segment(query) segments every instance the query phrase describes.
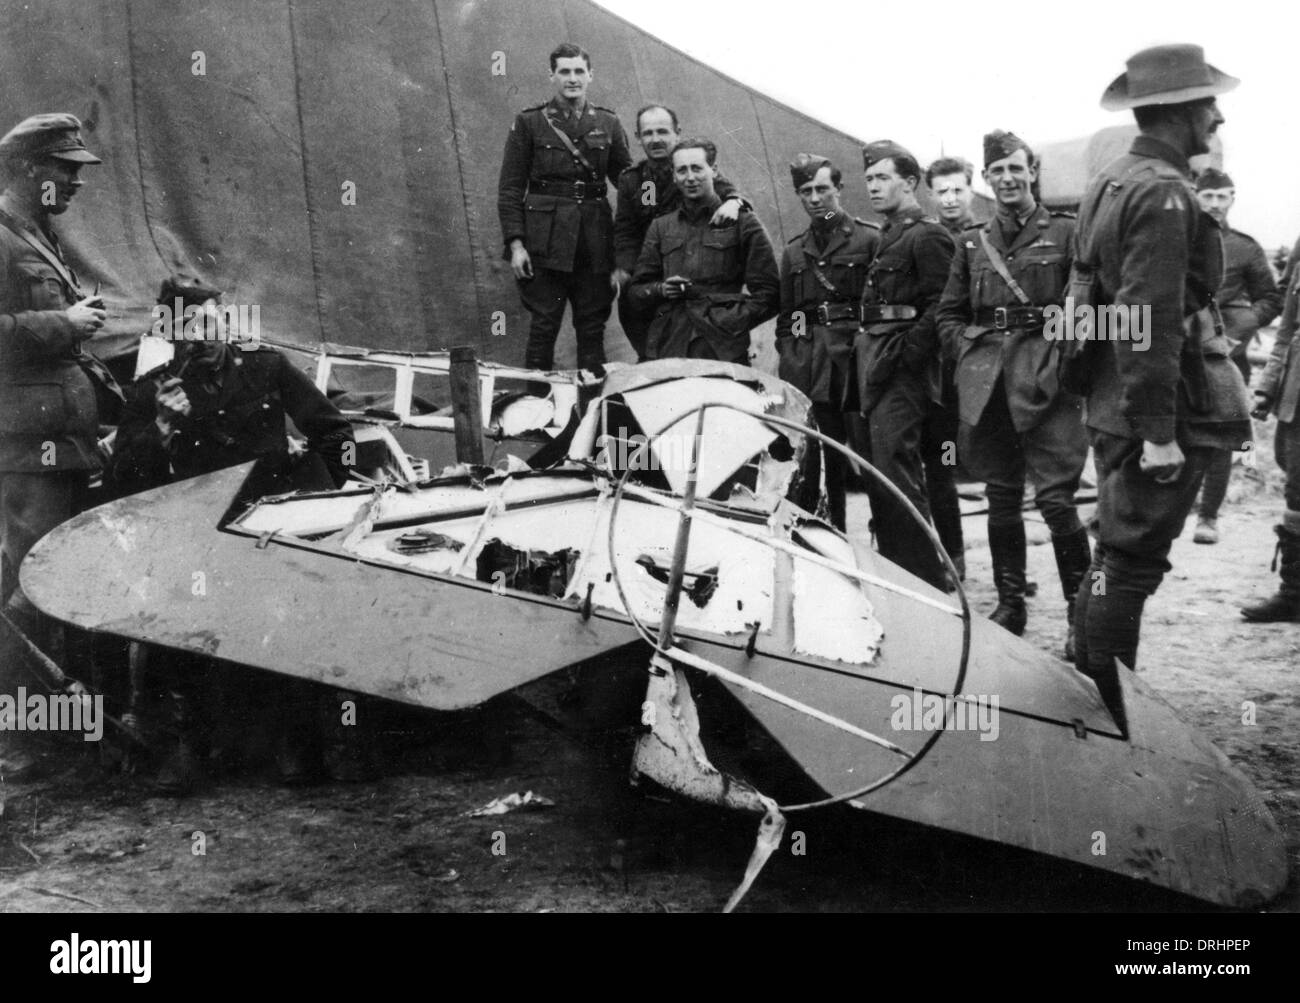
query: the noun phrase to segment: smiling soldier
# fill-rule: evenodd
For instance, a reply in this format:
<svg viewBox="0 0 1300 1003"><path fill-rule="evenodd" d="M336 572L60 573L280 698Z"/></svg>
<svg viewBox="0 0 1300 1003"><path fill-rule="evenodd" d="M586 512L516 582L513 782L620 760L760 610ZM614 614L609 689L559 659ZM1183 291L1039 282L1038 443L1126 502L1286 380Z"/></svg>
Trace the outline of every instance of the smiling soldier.
<svg viewBox="0 0 1300 1003"><path fill-rule="evenodd" d="M998 130L984 136L984 178L998 201L995 219L968 227L960 236L952 268L937 316L946 353L957 362L955 374L961 422L960 454L968 470L985 483L989 507L988 532L998 604L989 618L1017 636L1025 630L1026 536L1021 506L1027 481L1033 487L1035 502L1050 530L1067 610L1066 657L1073 659L1074 600L1091 558L1087 534L1077 515L1074 498L1086 458L1087 444L1079 397L1061 390L1057 377L1059 344L1044 337L1044 307L1062 304L1071 267L1074 220L1072 214L1051 212L1037 204L1031 190L1039 168L1030 146L1014 134Z"/></svg>
<svg viewBox="0 0 1300 1003"><path fill-rule="evenodd" d="M779 307L779 275L771 243L760 221L751 213L742 214L735 225L717 230L710 222L722 201L715 192L717 149L709 139L692 139L677 144L672 155L674 178L683 200L679 211L655 219L649 228L633 279L631 293L633 306L655 313L647 335L647 358L683 357L719 360L748 366L751 329L776 314Z"/></svg>

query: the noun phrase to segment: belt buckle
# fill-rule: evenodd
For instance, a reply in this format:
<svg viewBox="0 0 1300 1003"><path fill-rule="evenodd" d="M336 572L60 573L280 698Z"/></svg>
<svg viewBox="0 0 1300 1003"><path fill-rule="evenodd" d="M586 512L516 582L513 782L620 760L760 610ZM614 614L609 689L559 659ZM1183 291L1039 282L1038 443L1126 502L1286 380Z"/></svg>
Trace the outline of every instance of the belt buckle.
<svg viewBox="0 0 1300 1003"><path fill-rule="evenodd" d="M574 197L579 200L582 200L586 198L586 182L582 180L574 181Z"/></svg>
<svg viewBox="0 0 1300 1003"><path fill-rule="evenodd" d="M1008 311L1006 307L996 307L994 310L994 328L997 330L1006 330L1008 327Z"/></svg>
<svg viewBox="0 0 1300 1003"><path fill-rule="evenodd" d="M824 302L817 306L817 315L818 323L823 326L829 326L831 322L829 315L829 304Z"/></svg>

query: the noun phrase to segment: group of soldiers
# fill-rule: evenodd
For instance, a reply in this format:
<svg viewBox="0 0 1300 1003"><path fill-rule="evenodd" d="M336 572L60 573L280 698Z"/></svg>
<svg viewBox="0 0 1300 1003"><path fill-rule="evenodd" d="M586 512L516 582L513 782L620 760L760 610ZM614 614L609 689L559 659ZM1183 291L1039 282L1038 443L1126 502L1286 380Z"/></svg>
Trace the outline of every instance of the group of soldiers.
<svg viewBox="0 0 1300 1003"><path fill-rule="evenodd" d="M753 328L774 317L781 376L808 395L817 428L865 456L885 480L866 483L880 553L941 590L956 587L924 523L931 523L959 578L965 569L954 473L957 461L987 485L989 538L998 602L990 618L1016 635L1026 628L1025 486L1049 528L1067 611L1066 654L1096 685L1124 728L1119 671L1135 668L1143 606L1169 569L1169 550L1201 495L1197 542L1214 543L1233 452L1253 442L1250 418L1277 414L1276 456L1286 475L1286 512L1277 530L1282 586L1267 600L1242 611L1249 621L1300 621L1300 352L1290 351L1300 318L1300 268L1290 268L1280 291L1257 244L1225 226L1234 193L1230 177L1209 169L1193 180L1189 159L1205 153L1222 117L1215 99L1238 82L1206 63L1199 46L1163 45L1137 53L1103 96L1103 107L1133 110L1141 135L1092 182L1076 217L1039 204L1037 156L1021 137L999 130L985 136L983 176L997 204L992 220L970 218L972 165L949 157L923 168L905 147L884 139L862 149L866 192L880 224L856 219L842 206L843 168L823 156L801 153L790 164L791 183L811 223L777 255L751 201L719 173L714 143L684 137L673 109L651 104L635 117L644 159L634 164L618 116L587 101L592 62L584 50L565 43L550 55L555 98L518 114L507 140L498 196L505 254L531 317L525 365L549 370L565 310L571 309L581 367L603 365L604 329L614 304L638 360L683 357L749 364ZM342 485L353 434L346 417L300 372L271 348L175 338L173 360L124 390L84 346L105 325L105 301L81 287L51 226L82 186L81 168L102 162L86 148L75 116L49 113L23 120L0 141L0 508L5 636L21 635L66 664L96 662L90 638L47 621L24 594L16 572L36 540L92 502L257 458L247 495ZM281 776L295 782L319 772L354 780L369 771L351 731L339 729L335 693L313 714L309 691L283 683L272 699L285 708ZM171 711L167 754L157 768L159 788L178 795L192 790L205 752L203 662L152 666ZM1094 321L1093 338L1048 337L1061 308L1104 315L1144 310L1146 338L1121 337ZM827 450L801 489L815 504L824 481L828 519L844 529L848 470L840 454ZM166 279L158 299L212 314L222 293L194 275ZM1281 309L1281 329L1251 405L1246 344ZM1090 447L1097 470L1096 546L1077 515L1075 496ZM24 766L14 735L0 727L0 772L11 777ZM18 657L0 650L0 694L16 689ZM938 197L939 219L926 216L917 198L923 182ZM285 436L287 417L308 441L296 451ZM151 662L147 648L134 650L132 667Z"/></svg>
<svg viewBox="0 0 1300 1003"><path fill-rule="evenodd" d="M192 318L173 315L178 304L202 320L202 332L219 335L219 290L190 274L164 279L158 299L173 351L173 360L124 389L84 345L104 326L107 305L97 292L87 294L63 253L53 224L83 184L82 167L103 162L85 147L78 118L62 113L31 116L0 137L0 166L5 180L0 200L0 540L3 552L3 641L0 645L0 694L15 695L25 680L18 667L31 657L21 640L111 695L129 661L132 689L112 710L149 719L160 754L153 765L159 790L179 796L193 791L211 747L215 676L209 659L180 657L136 646L112 667L88 633L59 625L42 615L25 594L16 574L26 554L41 537L88 505L252 460L260 461L241 491L245 499L296 489L332 489L347 480L346 458L355 447L351 424L314 383L272 348L253 344L236 346L219 337L187 338ZM276 758L283 780L300 783L322 769L349 779L365 771L364 755L348 733L327 727L338 719L315 705L317 695L303 684L271 683L269 697L283 708ZM0 775L10 780L39 769L42 761L33 739L0 726ZM306 440L301 449L291 449L286 417ZM232 684L246 689L265 684L245 675ZM142 713L149 692L156 696L153 716Z"/></svg>
<svg viewBox="0 0 1300 1003"><path fill-rule="evenodd" d="M498 199L505 246L531 320L526 361L548 368L567 303L572 306L580 366L602 365L604 326L617 298L621 323L639 360L678 356L748 364L751 330L774 315L781 376L809 395L817 428L863 455L907 501L873 480L866 485L879 552L939 589L954 587L928 532L906 509L932 524L960 577L964 574L963 543L954 477L956 463L987 485L989 541L998 602L990 618L1016 635L1026 629L1026 532L1022 513L1026 485L1049 530L1067 611L1065 656L1092 678L1124 727L1117 666L1135 667L1143 604L1170 568L1168 554L1200 494L1196 542L1215 544L1234 451L1251 448L1248 343L1286 304L1281 335L1256 394L1254 414L1278 414L1277 457L1287 474L1287 513L1278 529L1283 584L1275 597L1242 611L1249 621L1300 620L1300 433L1296 428L1300 364L1288 350L1296 323L1297 279L1279 290L1259 244L1226 226L1235 190L1230 177L1211 168L1194 177L1189 160L1210 153L1210 137L1224 120L1215 99L1239 82L1208 64L1198 45L1165 45L1139 51L1103 95L1103 108L1133 111L1140 135L1090 186L1078 214L1049 211L1037 198L1039 160L1024 139L999 129L985 136L983 175L997 206L987 223L971 219L973 166L945 157L923 172L912 152L888 139L862 149L866 191L880 224L857 219L842 206L843 168L824 157L800 153L790 165L792 183L811 224L776 256L750 201L721 176L711 140L683 137L676 112L659 104L638 111L635 130L646 157L635 165L617 115L588 101L591 57L567 43L550 54L554 98L517 115L506 145ZM824 478L830 520L844 529L847 466L839 454L826 452ZM1095 455L1098 497L1094 548L1074 503L1089 450ZM1053 318L1083 308L1094 320L1086 338L1051 336ZM926 216L917 198L923 180L938 200L939 219ZM1149 340L1095 320L1122 316L1149 333ZM607 181L618 189L615 210L607 202Z"/></svg>

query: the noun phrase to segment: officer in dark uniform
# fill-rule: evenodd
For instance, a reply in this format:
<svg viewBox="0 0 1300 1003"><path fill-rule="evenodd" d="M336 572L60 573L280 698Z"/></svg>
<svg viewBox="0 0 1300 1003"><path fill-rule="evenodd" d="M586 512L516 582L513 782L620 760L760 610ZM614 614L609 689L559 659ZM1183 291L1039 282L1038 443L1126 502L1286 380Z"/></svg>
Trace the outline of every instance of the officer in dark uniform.
<svg viewBox="0 0 1300 1003"><path fill-rule="evenodd" d="M1278 419L1274 442L1275 458L1285 474L1284 493L1285 508L1281 524L1274 528L1278 538L1276 557L1280 559L1280 587L1272 597L1242 609L1243 618L1253 622L1300 622L1300 340L1295 336L1300 322L1300 270L1295 270L1286 291L1282 318L1271 356L1255 392L1256 406L1252 416L1262 421L1272 412Z"/></svg>
<svg viewBox="0 0 1300 1003"><path fill-rule="evenodd" d="M974 195L972 184L974 167L964 158L944 157L933 161L926 171L925 180L937 202L939 219L956 241L964 229L976 223L970 208Z"/></svg>
<svg viewBox="0 0 1300 1003"><path fill-rule="evenodd" d="M174 340L175 357L165 369L141 379L133 386L118 429L110 481L120 493L133 493L254 460L258 461L231 509L265 495L297 490L331 490L344 484L356 450L351 424L308 377L275 350L252 341L231 342L215 322L220 291L191 276L173 276L162 283L158 304L198 310L204 323L192 324L172 316L169 334L176 339L198 326L205 340ZM308 780L320 763L335 780L362 779L369 771L364 744L353 729L339 726L338 706L349 694L320 695L303 682L275 679L269 697L281 709L283 728L277 735L277 763L286 784ZM168 666L166 712L176 744L158 769L157 786L163 794L188 795L202 776L202 764L211 738L213 693L212 662L200 656L149 651L150 675L158 675L159 661ZM286 417L307 440L305 452L290 450ZM251 684L239 674L226 692L244 691ZM222 668L228 684L235 667Z"/></svg>
<svg viewBox="0 0 1300 1003"><path fill-rule="evenodd" d="M1093 563L1076 599L1076 664L1093 677L1121 727L1126 728L1115 662L1135 667L1144 605L1171 566L1167 559L1173 541L1180 534L1215 450L1238 446L1250 436L1249 404L1241 374L1229 359L1230 343L1215 328L1209 309L1222 274L1222 242L1217 223L1200 208L1192 188L1188 157L1208 153L1211 135L1224 120L1214 99L1239 83L1206 63L1199 45L1163 45L1138 52L1102 97L1104 109L1133 109L1140 132L1127 153L1104 167L1081 203L1071 295L1077 305L1094 303L1121 308L1135 321L1145 307L1149 312L1147 343L1115 337L1064 343L1067 383L1087 389L1086 414L1097 466L1099 535Z"/></svg>
<svg viewBox="0 0 1300 1003"><path fill-rule="evenodd" d="M1044 307L1063 305L1073 255L1074 215L1050 212L1036 202L1031 190L1039 167L1031 148L1014 134L997 130L984 137L985 179L998 202L995 219L968 227L959 238L950 276L937 314L946 353L954 359L961 421L961 455L966 468L985 482L989 506L988 532L998 604L990 619L1017 635L1025 629L1026 535L1021 511L1026 482L1033 486L1036 503L1051 533L1068 615L1066 656L1073 660L1074 600L1091 558L1088 536L1078 517L1074 499L1088 451L1080 398L1060 389L1058 378L1059 344L1044 337Z"/></svg>
<svg viewBox="0 0 1300 1003"><path fill-rule="evenodd" d="M622 172L617 181L617 203L614 220L614 234L616 266L614 277L622 291L618 301L620 323L640 362L645 360L645 342L651 316L634 308L629 295L630 280L651 222L656 218L681 208L681 196L673 178L671 152L681 137L679 120L674 110L661 105L649 105L638 111L635 132L647 157ZM719 172L714 181L715 192L722 201L710 224L720 228L733 224L742 209L752 208L747 199L736 193L734 185Z"/></svg>
<svg viewBox="0 0 1300 1003"><path fill-rule="evenodd" d="M632 162L626 135L614 111L589 104L585 95L591 79L590 58L583 49L565 42L552 52L549 59L557 95L548 103L524 110L517 116L506 143L499 183L498 206L505 249L531 321L524 363L527 368L552 369L554 348L567 303L572 305L579 368L604 365L604 329L616 291L611 209L607 197L607 182L614 182Z"/></svg>
<svg viewBox="0 0 1300 1003"><path fill-rule="evenodd" d="M1282 297L1264 249L1250 236L1228 227L1227 216L1235 200L1235 188L1229 175L1208 167L1196 179L1197 196L1203 209L1219 223L1223 235L1225 270L1223 282L1215 296L1227 336L1233 343L1231 356L1248 386L1252 376L1247 350L1261 327L1267 326L1281 311ZM1218 542L1217 515L1227 492L1232 467L1232 450L1223 450L1216 455L1206 472L1194 538L1195 543L1213 544Z"/></svg>
<svg viewBox="0 0 1300 1003"><path fill-rule="evenodd" d="M63 214L83 182L78 174L83 165L102 163L82 143L79 120L71 114L57 113L28 117L0 139L0 167L4 174L4 190L0 198L0 544L2 548L0 595L7 616L35 643L57 655L64 633L39 613L17 584L19 566L35 541L85 507L89 477L100 469L99 430L117 416L108 412L116 387L103 366L83 349L107 318L102 299L84 294L52 227L52 217ZM1 766L10 777L35 765L35 760L17 747L16 735L0 730L0 740L10 747ZM0 645L0 694L17 688L15 653Z"/></svg>
<svg viewBox="0 0 1300 1003"><path fill-rule="evenodd" d="M852 355L867 271L879 241L879 225L851 217L841 206L842 172L825 157L799 154L790 167L794 188L811 222L809 229L792 239L785 248L781 265L780 310L775 328L780 377L804 392L812 402L814 420L819 430L840 442L856 446L846 411L847 394L853 385ZM838 529L845 530L847 460L840 454L830 449L812 451L825 457L825 480L830 520ZM809 480L802 501L808 507L816 506L818 469L804 471Z"/></svg>
<svg viewBox="0 0 1300 1003"><path fill-rule="evenodd" d="M909 499L925 520L931 517L921 453L921 433L932 406L941 399L940 356L936 314L953 254L953 241L940 222L924 215L914 193L923 175L914 157L900 145L884 139L864 147L866 183L872 208L885 216L878 250L869 268L862 308L862 325L854 347L859 410L866 422L865 451L869 460ZM877 545L882 555L938 588L946 587L946 575L928 536L888 493L868 481Z"/></svg>

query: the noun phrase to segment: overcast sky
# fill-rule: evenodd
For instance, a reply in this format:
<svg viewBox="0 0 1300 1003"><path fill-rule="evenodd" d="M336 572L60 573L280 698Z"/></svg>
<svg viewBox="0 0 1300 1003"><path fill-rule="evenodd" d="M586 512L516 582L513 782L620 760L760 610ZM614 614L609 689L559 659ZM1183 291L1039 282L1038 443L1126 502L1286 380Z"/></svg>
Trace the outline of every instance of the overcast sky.
<svg viewBox="0 0 1300 1003"><path fill-rule="evenodd" d="M1270 250L1300 235L1300 4L1246 0L1150 5L1133 0L1087 0L1077 3L958 4L944 0L916 3L872 3L850 0L775 3L768 0L599 0L599 4L713 67L835 127L866 140L887 137L908 145L923 163L945 151L982 164L982 135L994 128L1011 129L1033 144L1073 138L1132 118L1130 113L1102 111L1099 98L1132 53L1152 44L1189 41L1204 46L1209 63L1242 80L1241 86L1218 100L1227 123L1220 127L1227 169L1239 189L1230 224L1254 236Z"/></svg>

